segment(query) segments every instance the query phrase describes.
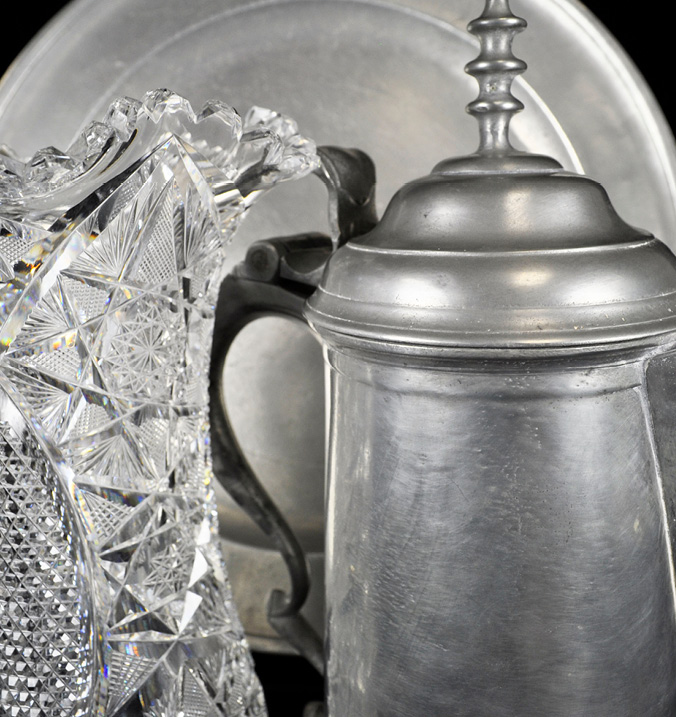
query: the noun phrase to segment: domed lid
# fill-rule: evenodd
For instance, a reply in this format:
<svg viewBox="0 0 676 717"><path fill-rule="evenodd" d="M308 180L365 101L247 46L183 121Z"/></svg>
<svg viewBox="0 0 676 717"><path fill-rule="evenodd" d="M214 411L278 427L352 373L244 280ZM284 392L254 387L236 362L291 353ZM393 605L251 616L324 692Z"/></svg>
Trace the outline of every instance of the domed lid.
<svg viewBox="0 0 676 717"><path fill-rule="evenodd" d="M601 185L587 178L567 172L552 158L523 153L511 148L508 135L510 118L524 107L511 93L512 80L527 67L510 51L514 35L525 27L525 21L512 15L507 0L487 0L483 14L468 26L481 39L481 54L465 68L480 82L480 96L467 108L480 122L480 147L474 155L442 162L428 176L405 185L394 197L380 222L372 231L345 244L331 259L319 287L308 302L305 314L318 331L424 347L511 348L583 346L643 338L676 329L676 258L665 245L646 232L629 226L618 217Z"/></svg>

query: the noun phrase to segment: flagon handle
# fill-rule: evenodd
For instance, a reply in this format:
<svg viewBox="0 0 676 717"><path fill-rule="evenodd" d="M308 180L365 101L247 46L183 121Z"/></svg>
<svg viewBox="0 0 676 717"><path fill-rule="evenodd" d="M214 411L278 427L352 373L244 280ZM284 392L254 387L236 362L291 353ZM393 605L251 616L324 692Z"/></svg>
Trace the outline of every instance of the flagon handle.
<svg viewBox="0 0 676 717"><path fill-rule="evenodd" d="M326 263L335 249L353 237L368 232L377 222L375 211L375 168L369 157L359 150L320 146L321 167L316 173L328 188L330 236L314 233L258 241L250 247L244 260L221 284L217 306L210 373L210 414L213 466L215 476L231 496L274 543L284 559L290 578L290 591L274 590L268 598L267 615L270 625L319 671L323 674L323 651L321 639L300 613L310 589L310 579L306 557L297 537L255 474L238 443L223 400L223 375L228 353L237 335L249 323L264 316L279 315L303 320L303 305L319 283Z"/></svg>

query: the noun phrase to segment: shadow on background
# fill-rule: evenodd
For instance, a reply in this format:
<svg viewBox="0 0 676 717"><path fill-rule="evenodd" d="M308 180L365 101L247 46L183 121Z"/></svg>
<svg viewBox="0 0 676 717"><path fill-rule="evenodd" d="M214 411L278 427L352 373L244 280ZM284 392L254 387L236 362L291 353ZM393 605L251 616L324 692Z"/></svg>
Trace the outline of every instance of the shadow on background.
<svg viewBox="0 0 676 717"><path fill-rule="evenodd" d="M302 717L304 707L308 702L317 701L323 701L323 679L309 664L304 658L292 656L284 656L261 653L253 653L257 672L263 686L270 717Z"/></svg>

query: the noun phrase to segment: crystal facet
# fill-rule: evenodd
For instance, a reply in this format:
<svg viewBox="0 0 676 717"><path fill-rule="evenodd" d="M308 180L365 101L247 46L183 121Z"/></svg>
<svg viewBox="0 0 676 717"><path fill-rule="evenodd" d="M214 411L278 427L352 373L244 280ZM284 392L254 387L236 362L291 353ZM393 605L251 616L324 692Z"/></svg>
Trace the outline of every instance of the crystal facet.
<svg viewBox="0 0 676 717"><path fill-rule="evenodd" d="M236 613L218 545L215 502L211 482L207 385L215 303L225 261L225 247L255 196L278 181L305 175L317 166L314 144L300 137L293 121L257 107L242 121L230 107L213 101L197 116L185 99L159 89L140 102L126 98L112 104L104 123L92 123L66 153L48 147L25 164L2 157L0 239L0 544L0 698L16 717L96 715L114 717L137 709L149 717L252 717L266 713L263 698Z"/></svg>
<svg viewBox="0 0 676 717"><path fill-rule="evenodd" d="M59 479L29 430L17 430L5 421L0 421L0 525L2 529L0 533L0 633L4 637L0 657L0 701L5 715L60 715L72 717L86 717L95 678L91 623L91 602L87 592L82 556L73 532L72 509L55 488Z"/></svg>

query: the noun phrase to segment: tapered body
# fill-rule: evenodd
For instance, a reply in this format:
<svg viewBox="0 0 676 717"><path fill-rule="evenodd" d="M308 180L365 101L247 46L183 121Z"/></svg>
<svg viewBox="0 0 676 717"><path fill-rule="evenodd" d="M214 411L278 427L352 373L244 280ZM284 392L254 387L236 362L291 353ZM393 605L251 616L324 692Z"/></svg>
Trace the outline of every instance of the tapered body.
<svg viewBox="0 0 676 717"><path fill-rule="evenodd" d="M328 349L331 441L329 454L327 575L329 715L448 716L580 715L665 717L676 712L676 617L665 499L673 493L674 465L663 465L657 452L643 355L579 357L566 365L550 360L404 360L381 347L379 355L334 345ZM654 381L665 381L667 361Z"/></svg>

